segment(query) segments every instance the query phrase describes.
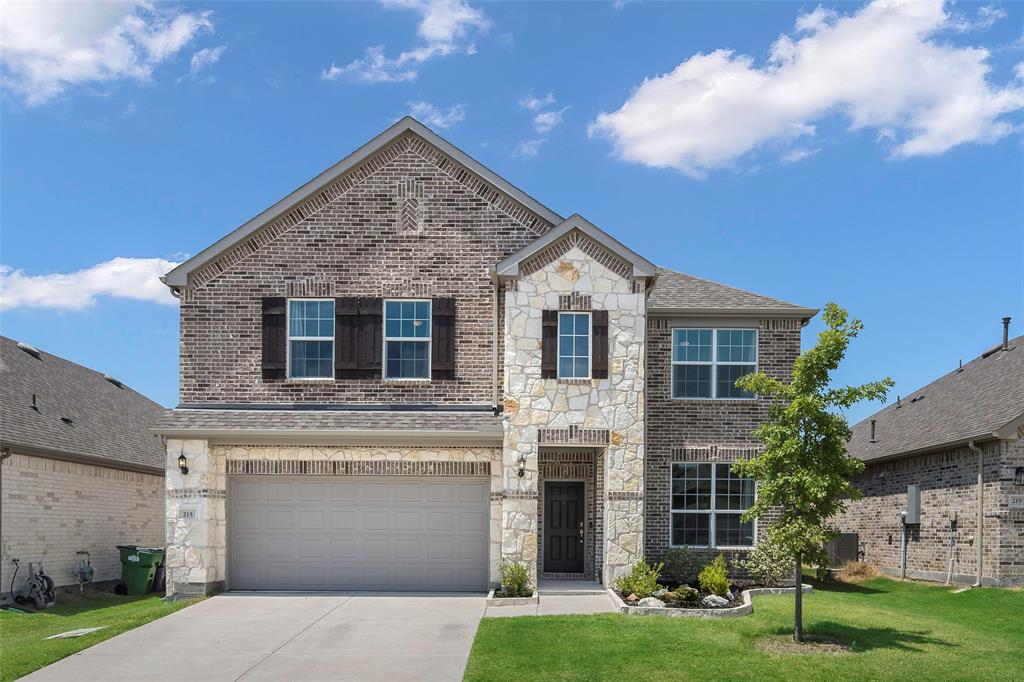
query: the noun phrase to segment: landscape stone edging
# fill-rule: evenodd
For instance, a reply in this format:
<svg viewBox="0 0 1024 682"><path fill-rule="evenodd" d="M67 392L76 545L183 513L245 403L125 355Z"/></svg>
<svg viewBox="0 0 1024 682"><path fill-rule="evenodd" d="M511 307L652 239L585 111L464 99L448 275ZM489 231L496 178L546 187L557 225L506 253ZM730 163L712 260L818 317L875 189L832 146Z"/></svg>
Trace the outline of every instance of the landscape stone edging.
<svg viewBox="0 0 1024 682"><path fill-rule="evenodd" d="M496 589L489 590L486 600L486 606L510 606L533 605L539 604L539 593L535 591L533 595L529 597L521 597L511 598L495 597Z"/></svg>
<svg viewBox="0 0 1024 682"><path fill-rule="evenodd" d="M607 591L616 609L625 614L640 615L651 615L673 617L710 618L728 618L748 615L753 612L751 596L768 595L795 594L795 587L777 587L775 588L754 588L742 591L742 597L743 603L739 606L727 608L709 609L689 609L666 607L643 607L627 605L611 587ZM812 586L808 584L802 584L802 593L808 593L812 591Z"/></svg>

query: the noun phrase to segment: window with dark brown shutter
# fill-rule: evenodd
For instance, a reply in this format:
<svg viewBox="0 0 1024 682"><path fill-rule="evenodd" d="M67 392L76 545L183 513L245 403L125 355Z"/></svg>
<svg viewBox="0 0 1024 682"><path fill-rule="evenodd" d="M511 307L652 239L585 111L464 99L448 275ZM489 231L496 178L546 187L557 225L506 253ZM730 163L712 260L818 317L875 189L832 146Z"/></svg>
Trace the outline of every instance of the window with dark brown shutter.
<svg viewBox="0 0 1024 682"><path fill-rule="evenodd" d="M431 379L436 380L455 380L455 298L434 298L432 302L431 367Z"/></svg>
<svg viewBox="0 0 1024 682"><path fill-rule="evenodd" d="M359 379L380 379L382 364L382 299L365 297L347 297L335 299L335 378L344 380Z"/></svg>
<svg viewBox="0 0 1024 682"><path fill-rule="evenodd" d="M609 348L608 343L608 310L594 310L592 314L592 379L608 379Z"/></svg>
<svg viewBox="0 0 1024 682"><path fill-rule="evenodd" d="M543 310L542 325L542 350L541 373L542 378L549 379L557 379L558 332L558 324L559 314L557 310Z"/></svg>
<svg viewBox="0 0 1024 682"><path fill-rule="evenodd" d="M282 297L264 297L262 301L262 374L263 380L277 380L285 378L287 357L286 299Z"/></svg>

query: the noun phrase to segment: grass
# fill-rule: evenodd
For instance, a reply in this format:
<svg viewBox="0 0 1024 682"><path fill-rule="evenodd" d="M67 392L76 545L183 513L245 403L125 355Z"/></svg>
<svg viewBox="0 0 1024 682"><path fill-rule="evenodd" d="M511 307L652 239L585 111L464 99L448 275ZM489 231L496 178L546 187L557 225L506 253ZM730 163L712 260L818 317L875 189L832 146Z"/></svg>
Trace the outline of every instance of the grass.
<svg viewBox="0 0 1024 682"><path fill-rule="evenodd" d="M191 600L164 603L157 594L133 597L87 592L84 596L59 594L57 606L38 612L31 607L22 607L31 612L27 615L6 610L0 612L0 681L8 682L116 635L167 615L196 602ZM105 626L102 630L77 638L46 640L48 636L76 629Z"/></svg>
<svg viewBox="0 0 1024 682"><path fill-rule="evenodd" d="M466 680L697 680L829 680L838 679L1024 680L1024 591L985 589L954 593L950 588L878 578L859 584L815 584L815 591L804 599L805 633L818 639L850 645L850 652L788 653L784 647L764 645L792 636L793 596L754 597L754 615L734 619L708 620L620 615L487 618L480 624L465 675Z"/></svg>

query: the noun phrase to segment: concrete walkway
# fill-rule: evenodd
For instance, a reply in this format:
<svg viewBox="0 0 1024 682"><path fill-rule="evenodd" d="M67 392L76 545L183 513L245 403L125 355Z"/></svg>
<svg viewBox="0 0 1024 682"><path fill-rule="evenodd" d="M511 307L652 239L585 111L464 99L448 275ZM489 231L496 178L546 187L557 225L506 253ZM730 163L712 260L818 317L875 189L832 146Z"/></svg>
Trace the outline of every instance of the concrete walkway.
<svg viewBox="0 0 1024 682"><path fill-rule="evenodd" d="M599 583L592 581L572 580L541 579L538 583L539 604L519 606L489 606L484 616L491 617L530 616L535 615L586 615L600 613L612 613L617 612L605 590Z"/></svg>
<svg viewBox="0 0 1024 682"><path fill-rule="evenodd" d="M29 675L25 680L186 681L329 680L461 680L479 621L485 610L485 596L461 594L358 593L229 593L212 598L98 644Z"/></svg>

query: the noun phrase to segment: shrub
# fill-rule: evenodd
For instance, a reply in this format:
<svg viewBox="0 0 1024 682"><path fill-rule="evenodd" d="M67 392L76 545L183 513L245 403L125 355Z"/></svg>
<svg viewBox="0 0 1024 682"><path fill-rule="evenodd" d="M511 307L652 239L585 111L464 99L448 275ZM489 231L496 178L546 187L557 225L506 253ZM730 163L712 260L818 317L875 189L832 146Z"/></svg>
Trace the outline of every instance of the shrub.
<svg viewBox="0 0 1024 682"><path fill-rule="evenodd" d="M652 596L660 587L658 583L663 564L659 563L654 565L649 564L642 556L634 565L630 573L619 576L614 582L615 587L624 595L634 594L640 599Z"/></svg>
<svg viewBox="0 0 1024 682"><path fill-rule="evenodd" d="M695 602L699 600L699 592L695 589L686 585L680 585L674 592L675 597L680 601L690 603Z"/></svg>
<svg viewBox="0 0 1024 682"><path fill-rule="evenodd" d="M743 567L765 585L774 586L778 584L784 579L792 577L794 572L794 557L782 546L773 540L770 534L750 551L745 561L742 562Z"/></svg>
<svg viewBox="0 0 1024 682"><path fill-rule="evenodd" d="M527 565L509 561L503 561L499 567L501 586L500 594L504 597L528 597L532 595L533 591L530 581L530 575Z"/></svg>
<svg viewBox="0 0 1024 682"><path fill-rule="evenodd" d="M726 562L723 555L719 554L716 558L701 571L698 577L699 584L702 591L724 597L729 590L730 583L727 574Z"/></svg>
<svg viewBox="0 0 1024 682"><path fill-rule="evenodd" d="M680 585L696 583L701 566L700 557L687 548L676 548L668 551L662 557L664 568L661 575L667 582Z"/></svg>

